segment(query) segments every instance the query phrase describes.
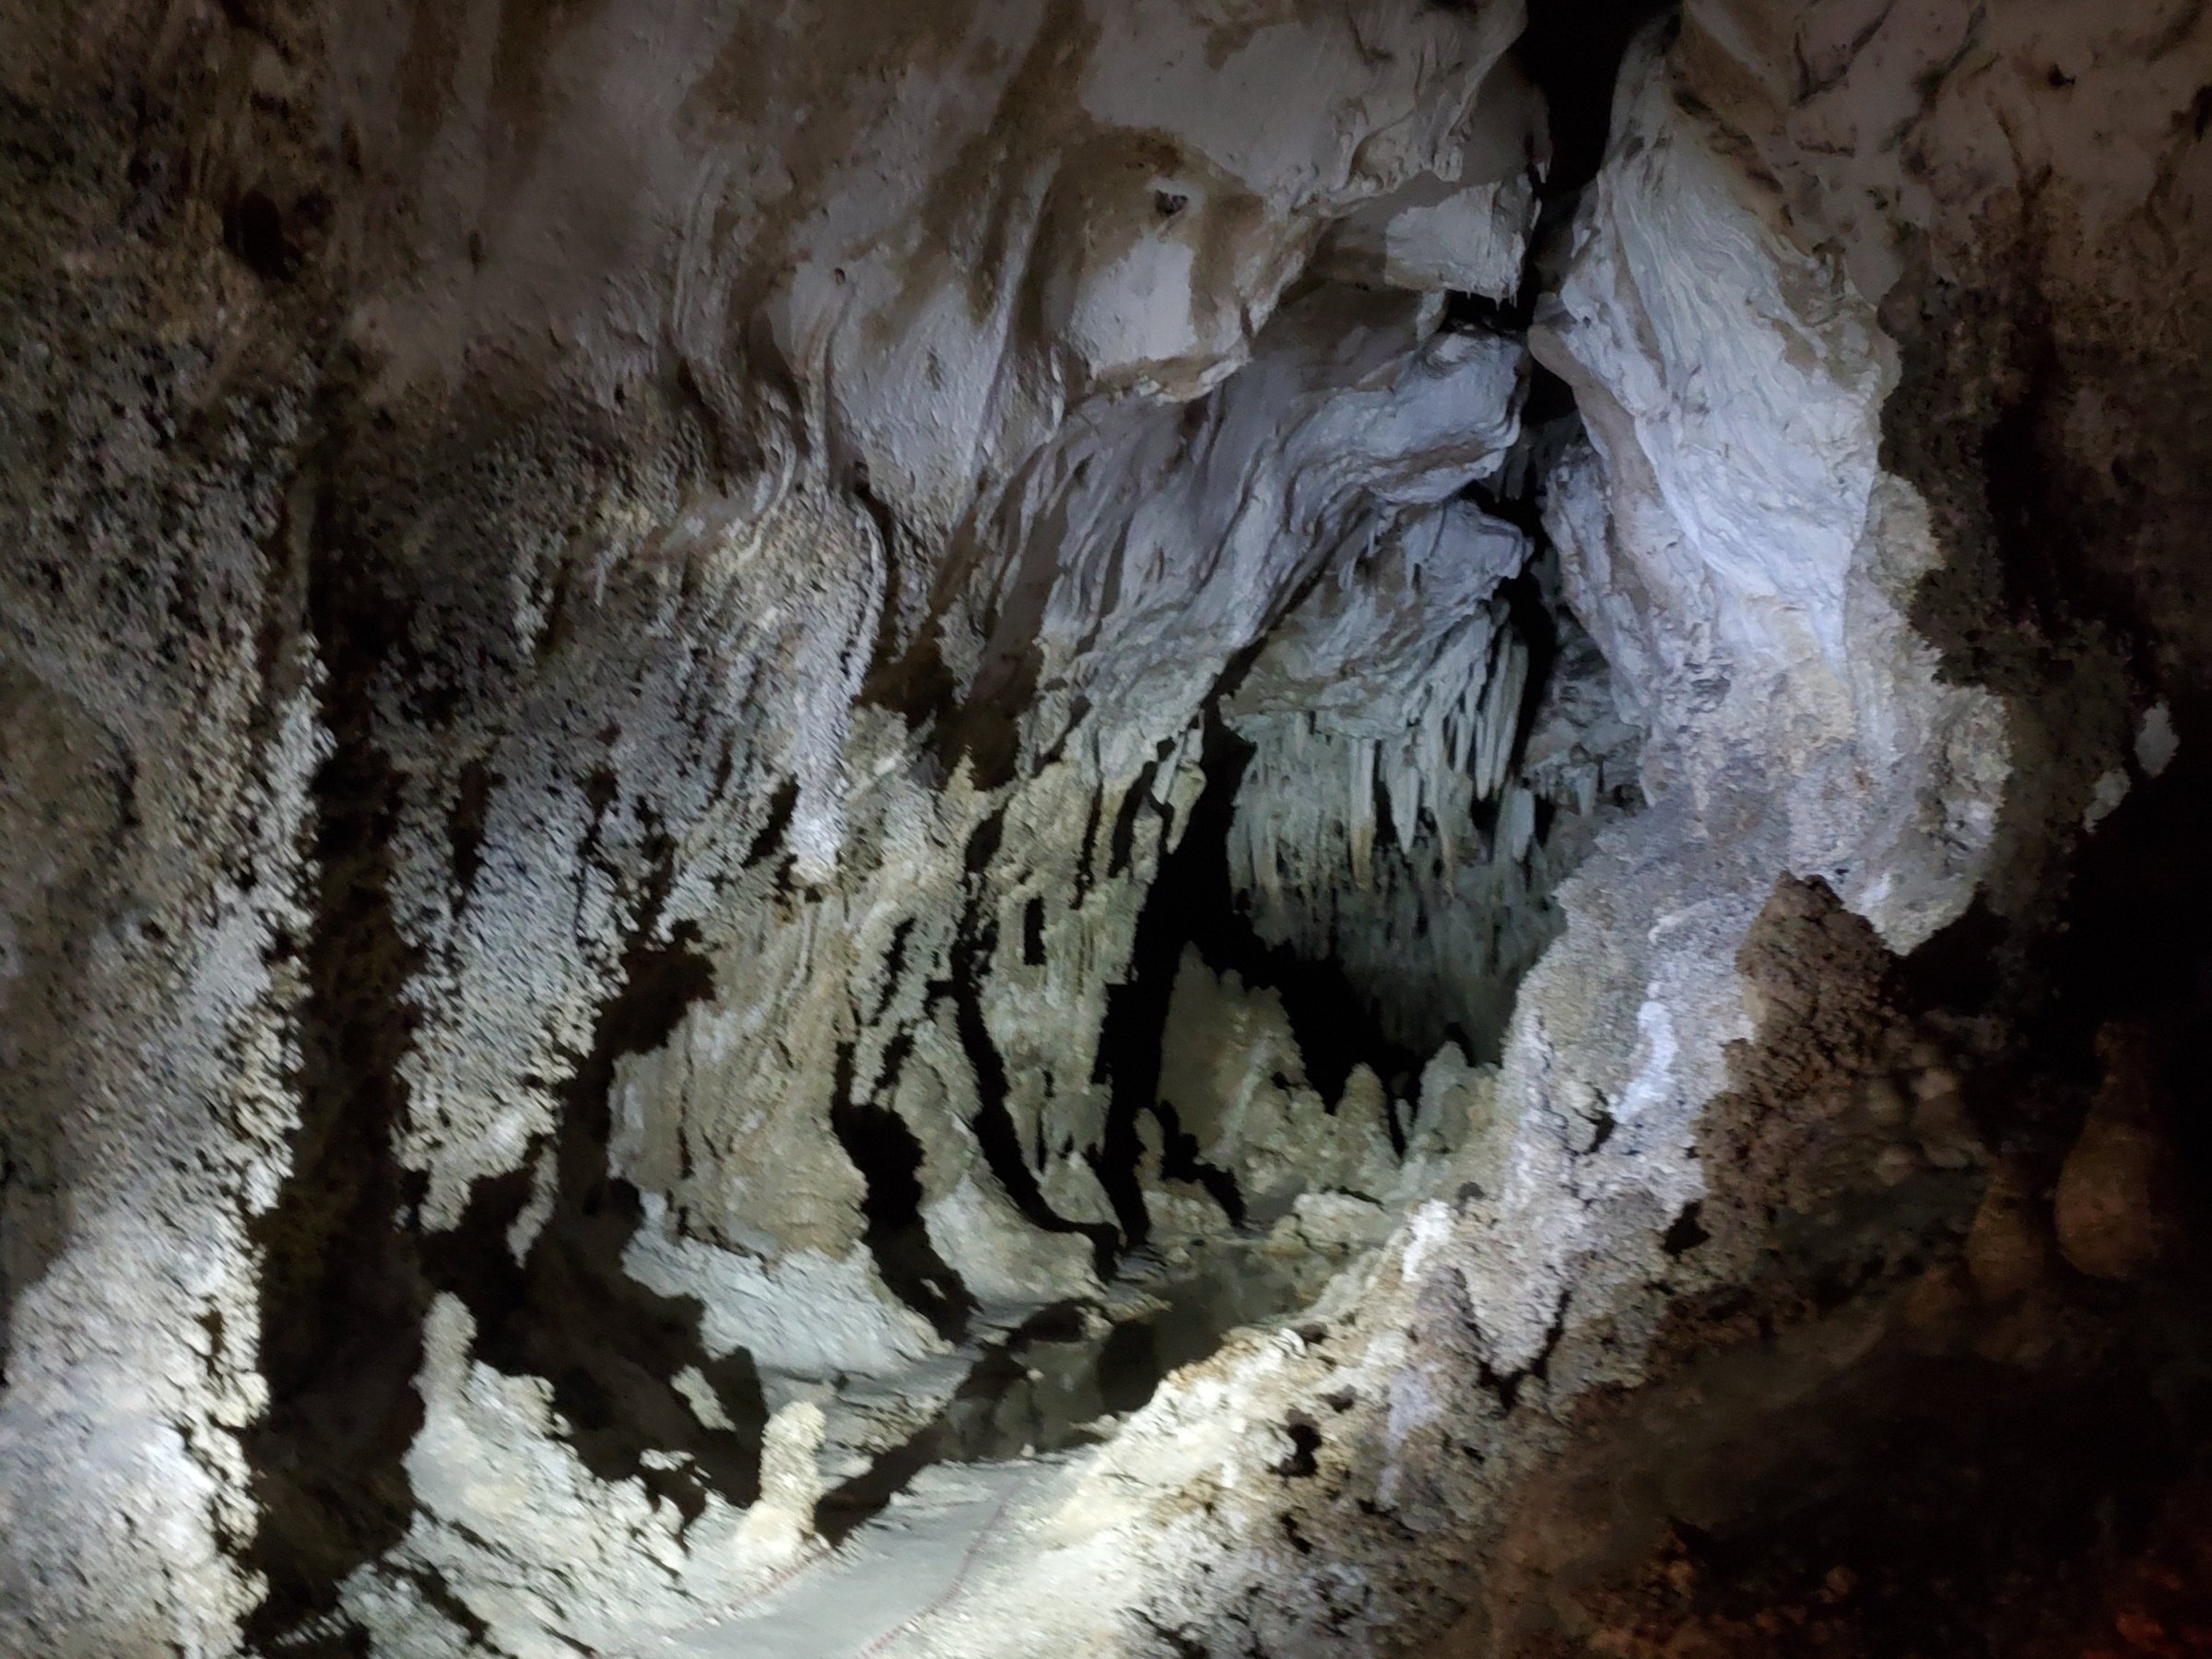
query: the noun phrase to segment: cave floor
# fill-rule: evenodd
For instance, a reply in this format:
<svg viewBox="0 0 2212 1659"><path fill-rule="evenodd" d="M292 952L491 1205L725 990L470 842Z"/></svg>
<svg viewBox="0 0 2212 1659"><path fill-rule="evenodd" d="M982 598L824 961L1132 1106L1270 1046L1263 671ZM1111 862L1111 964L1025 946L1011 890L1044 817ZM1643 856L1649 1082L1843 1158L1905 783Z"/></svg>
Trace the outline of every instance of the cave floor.
<svg viewBox="0 0 2212 1659"><path fill-rule="evenodd" d="M962 1597L1004 1558L1021 1553L1042 1517L1058 1460L1035 1460L1018 1464L939 1465L927 1470L882 1513L832 1551L806 1555L778 1581L713 1619L620 1658L750 1659L771 1653L782 1659L872 1659L900 1652L935 1652L935 1647L913 1644L927 1626L959 1619ZM946 1652L962 1651L957 1638Z"/></svg>

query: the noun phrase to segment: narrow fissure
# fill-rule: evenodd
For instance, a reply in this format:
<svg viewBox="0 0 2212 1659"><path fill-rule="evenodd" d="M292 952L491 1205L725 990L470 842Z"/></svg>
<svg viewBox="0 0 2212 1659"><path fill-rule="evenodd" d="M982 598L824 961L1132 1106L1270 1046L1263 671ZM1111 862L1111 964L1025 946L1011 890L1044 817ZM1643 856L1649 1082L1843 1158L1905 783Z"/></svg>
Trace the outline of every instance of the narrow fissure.
<svg viewBox="0 0 2212 1659"><path fill-rule="evenodd" d="M1551 247L1563 232L1583 193L1597 178L1609 144L1618 78L1627 50L1639 33L1663 17L1678 17L1680 0L1590 0L1571 7L1545 5L1532 6L1527 26L1512 50L1524 73L1543 95L1550 135L1551 166L1539 186L1540 215L1522 291L1514 308L1524 327L1533 306L1537 283L1548 265Z"/></svg>

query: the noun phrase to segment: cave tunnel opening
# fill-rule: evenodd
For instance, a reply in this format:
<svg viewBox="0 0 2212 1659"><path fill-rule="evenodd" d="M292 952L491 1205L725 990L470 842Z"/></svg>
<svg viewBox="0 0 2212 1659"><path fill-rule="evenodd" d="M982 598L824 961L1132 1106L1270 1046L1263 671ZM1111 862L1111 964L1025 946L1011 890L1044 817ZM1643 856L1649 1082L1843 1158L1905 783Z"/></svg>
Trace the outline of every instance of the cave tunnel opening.
<svg viewBox="0 0 2212 1659"><path fill-rule="evenodd" d="M1194 723L1201 786L1181 822L1151 798L1150 772L1121 805L1114 861L1124 861L1132 815L1159 814L1169 837L1142 903L1127 970L1108 991L1095 1073L1111 1093L1106 1127L1091 1160L1120 1224L1121 1265L1157 1270L1156 1190L1139 1177L1148 1157L1154 1181L1207 1194L1231 1233L1263 1234L1269 1220L1232 1162L1171 1099L1170 1035L1194 965L1223 984L1279 1004L1294 1055L1271 1081L1309 1085L1336 1115L1359 1073L1371 1074L1386 1100L1382 1124L1393 1158L1405 1159L1418 1124L1424 1067L1445 1048L1478 1065L1497 1060L1520 982L1560 925L1551 893L1593 848L1600 830L1641 809L1636 730L1610 727L1586 778L1475 796L1463 824L1439 824L1448 806L1426 802L1406 822L1379 775L1371 805L1383 886L1402 900L1398 913L1362 905L1371 878L1347 868L1306 918L1269 917L1251 865L1235 855L1240 822L1270 810L1254 775L1264 737L1229 714L1242 677L1269 641L1264 632L1231 663ZM1465 501L1526 537L1526 555L1489 595L1500 632L1522 653L1526 676L1512 715L1506 776L1520 781L1541 716L1575 736L1616 715L1608 665L1566 600L1542 515L1548 469L1583 429L1572 388L1548 367L1524 357L1517 445L1502 468L1463 490ZM1536 7L1510 53L1546 103L1551 162L1535 182L1537 206L1518 290L1499 299L1456 289L1442 296L1441 328L1525 343L1538 296L1564 263L1572 219L1607 150L1619 67L1634 37L1677 9L1670 0L1610 0L1596 8ZM1168 1311L1115 1324L1095 1361L1113 1411L1141 1406L1169 1369L1204 1356L1236 1324L1289 1317L1315 1287L1308 1279L1236 1288L1231 1266L1173 1278ZM1041 958L1035 905L1026 914L1024 954ZM1480 980L1480 994L1456 996L1441 987L1457 978ZM1518 870L1512 879L1465 879L1471 867Z"/></svg>

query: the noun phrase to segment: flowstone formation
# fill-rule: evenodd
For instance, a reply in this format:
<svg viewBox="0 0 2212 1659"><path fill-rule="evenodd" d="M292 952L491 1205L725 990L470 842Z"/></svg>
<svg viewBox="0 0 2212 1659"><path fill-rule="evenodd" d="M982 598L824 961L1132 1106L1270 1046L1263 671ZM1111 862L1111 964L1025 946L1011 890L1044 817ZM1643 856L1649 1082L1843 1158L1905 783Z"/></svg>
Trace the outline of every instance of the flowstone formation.
<svg viewBox="0 0 2212 1659"><path fill-rule="evenodd" d="M1884 1577L1865 1389L1922 1397L1915 1448L1994 1392L2025 1432L2059 1437L2099 1388L2131 1403L2103 1475L2042 1481L1971 1436L1932 1465L2032 1514L2188 1507L2140 1471L2197 1447L2188 1140L2170 1108L2206 1029L2194 955L2131 970L2129 849L2173 869L2160 904L2202 906L2186 847L2205 682L2206 241L2212 18L2153 0L2097 9L1689 0L1683 6L1256 0L356 5L72 8L18 0L4 15L0 583L0 1651L45 1655L879 1655L1755 1653L1786 1626L1870 1654L1923 1626L1977 1641L2023 1573L2123 1635L2192 1547L2185 1520L2077 1583L2056 1521L1932 1607ZM1913 1512L1938 1542L2005 1522L1944 1509L1942 1477ZM1812 1480L1825 1532L1779 1495Z"/></svg>

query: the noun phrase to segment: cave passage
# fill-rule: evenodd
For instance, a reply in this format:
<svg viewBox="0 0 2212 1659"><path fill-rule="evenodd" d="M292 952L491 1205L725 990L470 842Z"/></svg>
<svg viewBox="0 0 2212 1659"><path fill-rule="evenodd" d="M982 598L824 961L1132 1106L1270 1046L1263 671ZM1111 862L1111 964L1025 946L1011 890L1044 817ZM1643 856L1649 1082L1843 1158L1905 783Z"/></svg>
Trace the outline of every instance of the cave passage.
<svg viewBox="0 0 2212 1659"><path fill-rule="evenodd" d="M0 1653L48 1659L2180 1659L2212 1652L2212 5L1849 0L790 2L780 6L290 0L163 6L11 0L0 27Z"/></svg>

